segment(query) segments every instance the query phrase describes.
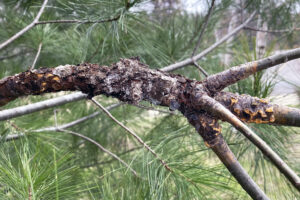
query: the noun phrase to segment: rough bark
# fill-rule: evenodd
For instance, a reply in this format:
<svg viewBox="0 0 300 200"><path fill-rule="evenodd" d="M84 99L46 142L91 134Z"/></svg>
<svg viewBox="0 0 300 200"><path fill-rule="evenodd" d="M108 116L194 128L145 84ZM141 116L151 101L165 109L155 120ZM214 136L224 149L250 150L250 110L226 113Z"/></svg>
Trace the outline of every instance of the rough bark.
<svg viewBox="0 0 300 200"><path fill-rule="evenodd" d="M272 150L272 148L268 146L266 142L264 141L257 135L247 126L243 123L233 114L224 106L219 102L212 98L204 94L202 98L201 98L203 109L210 113L211 115L220 117L223 120L228 122L247 137L254 145L260 149L265 156L269 158L272 163L277 167L294 186L300 192L300 179L298 175L284 162L276 152Z"/></svg>
<svg viewBox="0 0 300 200"><path fill-rule="evenodd" d="M77 65L69 65L59 66L55 68L43 68L36 70L23 72L14 76L6 77L0 81L0 104L1 106L21 96L28 95L37 95L49 92L68 91L79 90L91 97L102 94L115 97L123 101L135 104L140 101L145 100L157 105L167 106L172 110L180 109L184 113L183 109L187 107L201 111L203 105L200 100L203 94L210 96L221 103L235 114L240 120L250 123L270 123L292 125L296 126L299 125L299 110L270 104L266 100L246 95L239 95L226 92L215 92L215 88L213 88L212 77L222 82L224 77L223 73L211 76L202 82L188 79L180 75L171 74L157 70L153 70L136 59L121 59L121 61L111 65L111 67L85 63ZM242 74L246 71L241 69L242 72L236 72ZM81 99L85 95L80 95L79 99ZM231 78L236 79L236 76Z"/></svg>
<svg viewBox="0 0 300 200"><path fill-rule="evenodd" d="M269 101L265 99L260 99L256 97L251 97L253 96L243 94L243 95L234 94L229 92L218 92L213 98L222 104L241 120L248 123L258 123L256 124L264 123L281 125L292 126L300 126L300 109L292 108L275 104L269 103Z"/></svg>
<svg viewBox="0 0 300 200"><path fill-rule="evenodd" d="M203 138L207 146L211 147L234 176L251 196L256 198L267 199L264 194L249 177L235 159L235 162L227 162L230 157L235 158L230 149L226 150L226 144L220 135L221 129L218 123L219 119L227 121L226 115L216 114L208 109L207 104L214 108L214 101L222 103L234 112L241 119L248 122L265 123L276 122L275 109L263 100L258 99L243 95L237 95L219 92L220 87L214 88L211 80L218 80L216 84L225 85L237 79L236 77L227 77L233 73L223 74L223 73L211 76L202 82L188 79L180 75L172 74L158 70L152 70L146 65L142 63L136 58L122 60L113 64L109 67L86 63L75 65L62 65L55 68L43 68L36 70L28 71L12 76L5 78L0 81L0 105L4 105L9 102L21 96L28 95L38 95L49 92L68 91L73 91L78 90L88 94L89 98L102 94L109 96L115 97L124 102L135 104L143 100L148 101L156 105L168 106L170 110L178 110L182 112ZM235 73L244 76L249 71L254 72L250 65L245 65L250 67L239 71L234 67ZM244 183L243 179L250 180ZM246 184L252 184L249 188ZM298 56L291 56L292 59ZM281 58L276 58L283 62Z"/></svg>

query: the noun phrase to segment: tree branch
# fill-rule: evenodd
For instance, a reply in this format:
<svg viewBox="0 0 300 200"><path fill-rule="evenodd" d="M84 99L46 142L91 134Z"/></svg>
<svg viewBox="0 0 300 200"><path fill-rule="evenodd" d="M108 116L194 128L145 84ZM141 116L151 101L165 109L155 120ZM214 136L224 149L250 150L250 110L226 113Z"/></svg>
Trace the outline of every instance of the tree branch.
<svg viewBox="0 0 300 200"><path fill-rule="evenodd" d="M208 96L202 96L203 105L205 110L206 110L214 115L221 117L221 119L226 121L230 123L237 129L243 133L251 142L261 150L264 155L268 157L273 164L282 172L285 176L295 187L299 192L300 190L300 179L296 173L279 157L277 153L272 150L266 143L249 128L243 123L234 115L220 103Z"/></svg>
<svg viewBox="0 0 300 200"><path fill-rule="evenodd" d="M219 158L233 176L239 183L248 194L254 199L258 199L265 200L269 199L266 195L259 187L240 164L226 142L222 136L223 135L219 135L218 138L219 138L219 142L215 145L211 147L211 148Z"/></svg>
<svg viewBox="0 0 300 200"><path fill-rule="evenodd" d="M214 6L215 0L212 0L211 5L207 14L205 18L205 21L202 28L201 29L197 42L192 54L192 56L193 58L195 54L200 45L201 40L207 25L212 12Z"/></svg>
<svg viewBox="0 0 300 200"><path fill-rule="evenodd" d="M181 68L194 62L194 60L196 61L200 59L222 44L231 37L236 34L240 31L252 20L255 15L255 12L253 12L247 20L242 24L229 33L221 39L203 51L192 58L188 58L184 60L171 65L165 67L161 69L161 70L166 72L175 70Z"/></svg>
<svg viewBox="0 0 300 200"><path fill-rule="evenodd" d="M246 172L237 160L235 156L229 148L229 147L223 138L221 134L221 128L217 121L207 113L194 111L193 108L186 107L181 109L181 111L187 118L204 140L206 145L212 149L216 154L229 171L244 189L253 199L262 199L266 200L269 199Z"/></svg>
<svg viewBox="0 0 300 200"><path fill-rule="evenodd" d="M81 100L87 97L87 95L80 92L76 92L76 93L66 95L59 97L54 98L31 104L10 109L0 111L0 121L1 121L28 114L42 110L53 107L63 105L67 103L68 103Z"/></svg>
<svg viewBox="0 0 300 200"><path fill-rule="evenodd" d="M38 49L37 53L34 59L32 66L31 65L30 70L33 70L39 57L42 47L42 43L40 43Z"/></svg>
<svg viewBox="0 0 300 200"><path fill-rule="evenodd" d="M157 158L160 162L168 171L172 171L171 169L164 160L160 158L154 150L149 146L135 133L119 121L104 107L94 99L92 97L91 101L102 110L114 121L120 126L124 129L131 135L141 144L150 152Z"/></svg>
<svg viewBox="0 0 300 200"><path fill-rule="evenodd" d="M30 130L30 132L38 132L55 131L53 132L58 131L61 129L66 129L77 125L83 122L93 118L102 113L99 112L95 112L91 114L73 121L68 123L56 126L42 128L34 130ZM5 137L5 141L9 141L18 139L25 136L25 134L21 133L23 134L10 134ZM123 104L124 103L115 103L117 104L113 104L105 108L108 110L110 110L115 108Z"/></svg>
<svg viewBox="0 0 300 200"><path fill-rule="evenodd" d="M247 26L245 26L244 29L247 29L253 31L265 32L270 33L287 33L295 31L299 31L300 29L300 28L283 29L281 30L266 30L253 27Z"/></svg>
<svg viewBox="0 0 300 200"><path fill-rule="evenodd" d="M217 92L222 90L226 87L235 83L250 76L251 75L256 73L257 72L274 66L280 64L296 59L300 58L300 48L296 48L296 49L289 50L284 52L255 61L236 66L224 71L208 77L204 82L206 83L204 83L208 89L212 92Z"/></svg>
<svg viewBox="0 0 300 200"><path fill-rule="evenodd" d="M171 74L157 70L150 69L144 64L135 59L123 59L110 67L93 64L84 63L76 66L70 65L59 66L55 68L45 68L24 72L4 79L0 81L0 102L2 105L20 96L32 94L37 95L50 92L79 90L88 94L88 98L101 94L118 98L119 100L133 104L138 104L140 101L145 100L157 105L167 106L172 110L179 110L186 116L194 116L185 111L196 111L201 113L206 112L203 110L211 111L211 114L217 113L214 120L206 123L207 131L203 131L202 137L209 146L214 146L214 138L217 138L218 134L210 134L211 132L216 133L221 133L217 123L217 119L227 119L229 111L230 117L234 116L229 122L234 123L239 130L244 131L245 135L275 162L276 166L291 180L293 180L296 186L298 183L293 173L279 157L259 138L246 126L238 120L231 112L226 109L224 110L222 105L210 97L219 94L211 92L206 86L206 82L202 82L190 80L180 75ZM151 152L155 154L136 134L119 122L116 122L130 133ZM167 170L169 166L160 159L161 162ZM115 119L107 110L106 114ZM208 101L216 103L207 104ZM264 107L266 112L269 107ZM210 114L206 116L209 120ZM269 121L272 119L270 114Z"/></svg>
<svg viewBox="0 0 300 200"><path fill-rule="evenodd" d="M0 44L0 50L2 49L24 34L35 26L37 25L50 24L68 24L66 23L72 24L76 23L77 24L83 24L98 23L102 23L115 21L119 19L120 17L120 15L117 16L112 18L100 20L91 21L89 20L57 20L39 21L39 19L43 12L48 1L49 0L45 0L42 6L37 15L33 21L33 22L28 25L20 31L4 42Z"/></svg>
<svg viewBox="0 0 300 200"><path fill-rule="evenodd" d="M44 0L44 1L37 15L34 19L33 22L28 25L20 31L4 42L0 44L0 50L2 49L11 43L15 40L17 39L28 31L35 26L42 14L48 1L49 0Z"/></svg>
<svg viewBox="0 0 300 200"><path fill-rule="evenodd" d="M57 131L67 133L75 136L78 137L82 138L82 139L94 144L95 145L101 150L111 156L115 159L119 161L121 163L133 173L136 177L140 178L136 171L131 168L128 164L115 154L111 152L105 148L97 142L94 140L86 136L76 132L68 130L62 129L57 129Z"/></svg>
<svg viewBox="0 0 300 200"><path fill-rule="evenodd" d="M54 20L40 21L36 23L35 24L35 25L52 24L75 24L73 23L78 24L91 24L102 23L115 21L119 19L120 17L120 15L117 16L112 18L99 20L89 21L91 20Z"/></svg>

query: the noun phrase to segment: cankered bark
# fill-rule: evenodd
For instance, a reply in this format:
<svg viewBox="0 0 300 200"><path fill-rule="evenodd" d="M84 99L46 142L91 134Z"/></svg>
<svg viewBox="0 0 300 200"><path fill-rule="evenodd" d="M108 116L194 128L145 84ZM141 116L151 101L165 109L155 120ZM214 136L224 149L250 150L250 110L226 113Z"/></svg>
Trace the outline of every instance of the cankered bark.
<svg viewBox="0 0 300 200"><path fill-rule="evenodd" d="M171 74L163 71L151 69L136 58L122 59L118 62L113 64L109 67L86 63L75 65L63 65L53 68L42 68L35 70L23 72L19 74L5 78L0 81L0 106L4 105L13 100L21 96L28 95L38 95L49 92L68 91L73 91L77 90L82 92L88 94L88 98L102 94L117 98L121 101L136 104L143 100L148 101L156 105L168 106L170 110L179 110L189 121L193 125L203 138L207 146L211 147L220 159L242 186L253 198L262 199L268 199L265 195L250 178L239 164L221 136L221 129L218 123L218 119L228 121L225 115L210 112L206 105L213 105L214 101L219 102L232 111L237 117L246 122L265 123L271 123L282 122L283 114L279 115L274 114L278 111L274 106L269 104L264 100L243 95L239 95L223 92L219 92L220 88L218 85L224 79L223 86L236 80L236 77L228 78L232 73L222 73L211 76L202 82L188 79L180 75ZM250 67L239 72L234 68L237 73L242 73L241 77L245 77L248 71L254 72L249 64L245 65ZM213 87L212 80L216 80L216 88ZM229 158L235 158L231 162L227 162ZM246 184L251 184L250 188ZM242 181L246 179L249 181Z"/></svg>

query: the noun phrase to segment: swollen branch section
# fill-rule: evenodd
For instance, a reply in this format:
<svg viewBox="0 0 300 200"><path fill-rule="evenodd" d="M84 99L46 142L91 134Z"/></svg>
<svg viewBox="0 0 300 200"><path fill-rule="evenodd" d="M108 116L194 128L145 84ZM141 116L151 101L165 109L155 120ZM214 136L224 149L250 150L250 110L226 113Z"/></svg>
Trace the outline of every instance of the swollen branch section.
<svg viewBox="0 0 300 200"><path fill-rule="evenodd" d="M23 72L14 76L6 77L0 81L0 104L1 106L21 96L28 95L37 95L50 92L67 91L73 91L78 90L88 94L91 97L102 94L115 97L122 101L136 104L140 101L145 100L157 105L168 106L172 111L177 109L183 113L201 134L207 144L213 144L213 135L219 134L221 130L216 121L222 117L207 113L203 107L205 103L201 98L204 95L208 95L220 102L244 122L265 123L279 123L283 121L282 113L278 107L271 104L264 100L245 95L238 95L226 92L217 92L207 88L213 88L206 80L202 82L190 80L180 75L169 74L169 73L151 69L137 59L122 59L118 62L113 64L109 67L86 63L75 65L62 65L55 68L42 68L35 70ZM202 115L201 123L196 126L192 116L196 113ZM277 115L280 120L275 120ZM198 130L201 126L203 131ZM300 114L294 110L295 114ZM287 108L282 110L286 111Z"/></svg>
<svg viewBox="0 0 300 200"><path fill-rule="evenodd" d="M255 72L276 64L284 62L290 59L294 59L300 56L300 52L297 48L289 57L285 55L283 57L274 56L270 59L265 59L246 64L239 68L236 67L209 77L202 82L188 79L180 75L171 74L164 71L151 69L136 58L126 59L122 59L118 62L113 64L109 67L86 63L75 65L62 65L55 68L44 68L23 72L19 74L5 78L0 81L0 107L21 96L28 95L39 95L45 93L63 91L81 91L87 94L89 98L94 96L103 94L108 96L115 97L124 102L135 104L143 100L148 101L156 105L168 106L170 110L179 110L195 128L203 138L207 146L212 148L225 165L251 197L255 199L268 199L240 165L224 140L221 134L221 128L217 120L231 121L226 116L216 111L223 106L227 108L242 121L253 123L273 123L291 125L295 126L299 125L300 115L299 110L289 108L270 104L265 100L245 95L239 95L220 91L225 87L247 77ZM280 158L274 153L274 159L281 163ZM237 120L236 127L243 127ZM294 185L299 188L297 181L294 181ZM279 169L282 165L277 165ZM287 122L287 119L292 119Z"/></svg>

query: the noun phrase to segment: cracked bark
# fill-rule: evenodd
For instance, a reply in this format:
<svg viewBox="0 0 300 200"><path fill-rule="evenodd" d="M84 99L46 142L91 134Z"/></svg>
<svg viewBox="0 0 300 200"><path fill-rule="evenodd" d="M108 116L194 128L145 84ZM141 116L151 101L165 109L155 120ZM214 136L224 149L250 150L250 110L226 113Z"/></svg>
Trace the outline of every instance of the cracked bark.
<svg viewBox="0 0 300 200"><path fill-rule="evenodd" d="M255 199L268 199L264 194L249 177L239 164L225 142L220 135L221 129L217 122L219 119L226 120L222 115L212 115L213 112L208 112L206 106L214 101L209 100L203 101L205 97L215 98L234 113L241 119L247 122L266 123L278 123L283 122L284 115L279 110L280 107L272 106L262 100L257 99L246 96L227 93L217 92L229 84L233 83L256 71L278 63L286 61L286 53L285 56L275 56L271 61L267 60L258 61L244 66L239 69L235 67L231 70L211 76L202 82L190 80L180 75L171 74L158 70L152 70L135 58L131 59L122 59L118 62L113 64L109 67L86 63L75 65L62 65L55 68L43 68L35 70L23 72L19 74L5 78L0 81L0 104L1 106L21 96L28 95L38 95L49 92L68 91L73 91L78 90L88 94L89 98L102 94L109 96L115 97L122 101L137 104L143 100L148 101L156 105L167 106L172 110L178 110L182 112L203 138L206 144L211 147L229 170L247 192ZM287 55L288 59L293 59L299 57L300 49L295 49L292 56ZM228 162L229 157L236 161ZM246 184L243 179L250 180ZM258 104L254 108L254 103ZM251 187L246 186L251 183Z"/></svg>
<svg viewBox="0 0 300 200"><path fill-rule="evenodd" d="M280 125L293 126L300 126L300 110L298 109L269 103L268 100L262 99L248 95L242 94L244 95L239 95L228 92L218 92L213 98L218 101L228 109L241 120L248 123L255 123L259 124L264 123Z"/></svg>

